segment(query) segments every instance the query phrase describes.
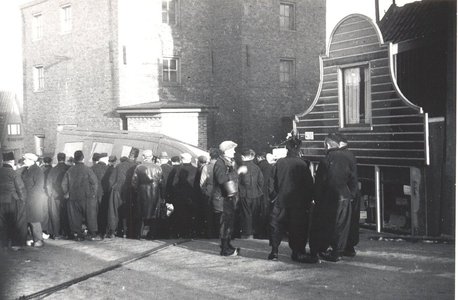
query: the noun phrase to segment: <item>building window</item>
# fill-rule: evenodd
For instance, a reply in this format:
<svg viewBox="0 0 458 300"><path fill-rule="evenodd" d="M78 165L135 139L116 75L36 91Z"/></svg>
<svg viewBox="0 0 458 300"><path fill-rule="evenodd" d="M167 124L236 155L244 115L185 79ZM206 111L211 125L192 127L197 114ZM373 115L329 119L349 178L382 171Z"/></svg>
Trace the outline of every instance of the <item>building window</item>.
<svg viewBox="0 0 458 300"><path fill-rule="evenodd" d="M71 5L64 5L66 6L61 6L61 32L63 33L67 33L71 32L72 28L72 20Z"/></svg>
<svg viewBox="0 0 458 300"><path fill-rule="evenodd" d="M370 126L371 122L370 82L370 75L368 66L356 66L354 67L344 68L340 70L340 79L339 81L341 89L340 97L341 99L341 127L361 127Z"/></svg>
<svg viewBox="0 0 458 300"><path fill-rule="evenodd" d="M8 134L9 136L20 135L21 133L21 128L20 124L8 124Z"/></svg>
<svg viewBox="0 0 458 300"><path fill-rule="evenodd" d="M38 40L42 39L43 34L42 19L42 14L40 13L38 14L33 15L33 36L34 40Z"/></svg>
<svg viewBox="0 0 458 300"><path fill-rule="evenodd" d="M44 73L43 66L35 66L33 72L34 70L34 90L37 91L42 90L44 87Z"/></svg>
<svg viewBox="0 0 458 300"><path fill-rule="evenodd" d="M177 22L177 0L163 0L162 3L162 23L170 25L175 25Z"/></svg>
<svg viewBox="0 0 458 300"><path fill-rule="evenodd" d="M281 29L290 30L295 30L294 6L294 4L288 3L280 3L280 27Z"/></svg>
<svg viewBox="0 0 458 300"><path fill-rule="evenodd" d="M177 58L164 58L163 61L163 82L178 83L179 83L179 59Z"/></svg>
<svg viewBox="0 0 458 300"><path fill-rule="evenodd" d="M289 84L294 83L295 77L295 67L294 60L290 59L281 59L280 62L280 83Z"/></svg>

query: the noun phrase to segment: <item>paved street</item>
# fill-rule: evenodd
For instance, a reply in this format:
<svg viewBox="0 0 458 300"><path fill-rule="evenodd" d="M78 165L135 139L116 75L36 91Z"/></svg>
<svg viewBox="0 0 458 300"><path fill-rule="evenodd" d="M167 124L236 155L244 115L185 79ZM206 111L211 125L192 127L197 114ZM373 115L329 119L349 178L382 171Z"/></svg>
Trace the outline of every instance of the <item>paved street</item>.
<svg viewBox="0 0 458 300"><path fill-rule="evenodd" d="M139 241L118 238L99 242L78 242L62 240L56 241L48 240L42 249L29 248L16 252L2 252L1 263L2 285L0 290L4 299L14 299L44 290L100 270L93 276L50 294L29 299L454 299L455 244L419 241L415 243L395 238L377 240L378 236L372 231L362 230L356 258L346 258L337 263L326 262L310 265L296 263L291 260L287 241L281 244L279 262L266 261L270 250L267 240L235 240L232 245L243 248L240 257L222 257L218 255L219 249L218 240L189 240Z"/></svg>

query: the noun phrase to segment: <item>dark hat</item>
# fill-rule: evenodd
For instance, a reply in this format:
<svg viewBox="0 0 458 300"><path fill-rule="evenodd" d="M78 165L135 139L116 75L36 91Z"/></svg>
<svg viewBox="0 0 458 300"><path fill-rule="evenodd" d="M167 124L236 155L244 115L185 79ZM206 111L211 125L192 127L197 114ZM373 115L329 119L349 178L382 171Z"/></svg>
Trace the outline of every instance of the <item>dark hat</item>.
<svg viewBox="0 0 458 300"><path fill-rule="evenodd" d="M79 162L83 161L84 157L84 155L82 151L80 150L78 150L74 152L74 160L75 162Z"/></svg>
<svg viewBox="0 0 458 300"><path fill-rule="evenodd" d="M213 148L209 149L210 158L212 159L216 159L221 155L221 151L217 148Z"/></svg>
<svg viewBox="0 0 458 300"><path fill-rule="evenodd" d="M58 153L57 156L57 160L60 161L65 161L66 157L66 154L64 153Z"/></svg>
<svg viewBox="0 0 458 300"><path fill-rule="evenodd" d="M181 162L181 160L179 156L173 156L172 158L171 156L171 161L177 163L177 162Z"/></svg>
<svg viewBox="0 0 458 300"><path fill-rule="evenodd" d="M92 160L93 162L97 162L100 158L100 153L93 153Z"/></svg>
<svg viewBox="0 0 458 300"><path fill-rule="evenodd" d="M128 160L128 157L124 156L123 155L120 159L120 162L124 162Z"/></svg>
<svg viewBox="0 0 458 300"><path fill-rule="evenodd" d="M114 155L110 155L109 158L109 162L115 162L117 159L118 158Z"/></svg>
<svg viewBox="0 0 458 300"><path fill-rule="evenodd" d="M335 133L336 137L340 139L340 142L347 143L348 143L348 140L344 134L340 132L336 132L338 133Z"/></svg>
<svg viewBox="0 0 458 300"><path fill-rule="evenodd" d="M104 157L108 157L108 154L106 153L100 153L99 155L99 159L103 158Z"/></svg>
<svg viewBox="0 0 458 300"><path fill-rule="evenodd" d="M207 156L203 155L202 155L198 157L198 162L202 164L205 164L207 161Z"/></svg>
<svg viewBox="0 0 458 300"><path fill-rule="evenodd" d="M248 148L243 148L241 151L241 155L245 156L246 157L250 156L254 156L255 152L252 150Z"/></svg>
<svg viewBox="0 0 458 300"><path fill-rule="evenodd" d="M266 158L266 152L258 152L257 155L257 157L264 158Z"/></svg>
<svg viewBox="0 0 458 300"><path fill-rule="evenodd" d="M5 152L7 153L3 153L3 161L11 161L15 160L14 153L12 152Z"/></svg>
<svg viewBox="0 0 458 300"><path fill-rule="evenodd" d="M327 138L332 140L333 141L337 143L340 143L341 142L341 138L335 133L329 133L327 137Z"/></svg>
<svg viewBox="0 0 458 300"><path fill-rule="evenodd" d="M294 138L290 138L292 139L287 140L286 144L286 148L289 150L293 150L299 148L301 146L302 142L301 140L293 137Z"/></svg>
<svg viewBox="0 0 458 300"><path fill-rule="evenodd" d="M51 163L52 162L52 158L48 156L46 157L44 157L43 160L44 163Z"/></svg>

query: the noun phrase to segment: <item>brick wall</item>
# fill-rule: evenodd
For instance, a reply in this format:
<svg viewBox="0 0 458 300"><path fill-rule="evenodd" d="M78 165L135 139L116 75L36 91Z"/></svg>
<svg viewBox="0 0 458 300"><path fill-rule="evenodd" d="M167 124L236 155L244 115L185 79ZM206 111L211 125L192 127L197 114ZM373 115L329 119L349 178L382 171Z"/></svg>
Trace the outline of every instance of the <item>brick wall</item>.
<svg viewBox="0 0 458 300"><path fill-rule="evenodd" d="M65 34L60 34L60 5L69 3L60 1L37 1L22 6L24 83L25 151L34 151L34 134L45 134L44 152L49 155L54 153L57 126L65 124L76 124L81 127L91 127L107 129L119 129L119 119L112 114L114 108L118 106L116 80L112 80L116 75L115 59L117 44L113 38L114 34L110 27L116 28L116 20L110 17L116 10L116 1L109 0L103 1L81 0L72 2L72 32ZM32 14L42 11L43 29L43 39L36 41L32 40ZM34 92L33 85L33 69L34 65L44 65L45 87L42 91Z"/></svg>

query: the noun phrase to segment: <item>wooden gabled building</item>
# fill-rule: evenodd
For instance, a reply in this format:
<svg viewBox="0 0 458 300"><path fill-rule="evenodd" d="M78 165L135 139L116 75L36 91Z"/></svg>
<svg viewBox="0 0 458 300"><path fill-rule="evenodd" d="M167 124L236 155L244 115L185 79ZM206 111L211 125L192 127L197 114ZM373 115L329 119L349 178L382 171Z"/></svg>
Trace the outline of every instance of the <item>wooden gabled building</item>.
<svg viewBox="0 0 458 300"><path fill-rule="evenodd" d="M362 216L366 224L374 227L379 231L392 230L418 236L442 234L441 228L453 224L440 224L442 199L433 196L441 191L440 186L433 185L435 172L442 172L443 165L439 158L442 154L444 139L443 122L439 119L430 120L428 113L412 99L408 99L398 85L396 74L396 45L385 41L378 25L364 15L354 14L346 17L337 24L331 35L326 54L320 57L321 79L317 94L311 106L303 113L296 115L293 125L303 140L302 152L305 157L316 163L326 154L323 145L324 140L329 133L340 131L349 139L348 146L357 158L359 182L363 198Z"/></svg>

